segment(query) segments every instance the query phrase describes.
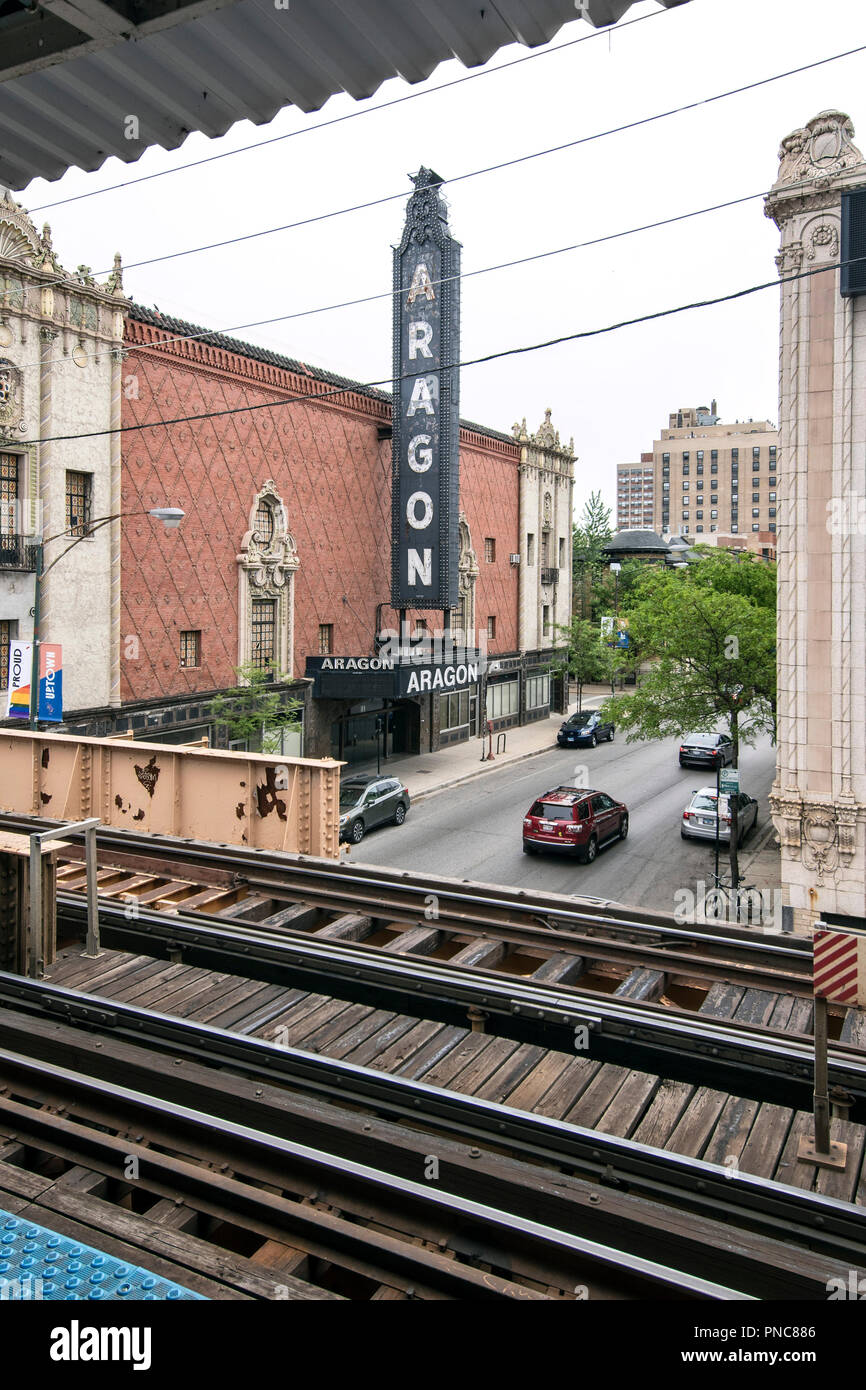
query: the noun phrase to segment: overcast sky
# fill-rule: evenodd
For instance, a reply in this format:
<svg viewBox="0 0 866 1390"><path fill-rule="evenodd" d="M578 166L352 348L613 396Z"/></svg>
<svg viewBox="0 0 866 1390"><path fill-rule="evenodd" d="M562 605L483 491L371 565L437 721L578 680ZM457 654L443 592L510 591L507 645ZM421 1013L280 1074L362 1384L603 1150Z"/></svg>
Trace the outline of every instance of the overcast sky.
<svg viewBox="0 0 866 1390"><path fill-rule="evenodd" d="M337 96L312 116L287 107L268 127L240 123L219 141L193 134L178 152L149 151L133 166L111 159L95 174L71 171L55 184L36 179L18 198L30 208L292 131L297 137L153 181L34 213L36 225L51 221L57 251L68 270L82 262L106 272L117 249L126 264L271 227L410 188L407 174L425 163L446 179L696 101L866 43L860 0L696 0L668 12L650 1L634 6L617 29L597 33L577 19L526 63L498 70L529 51L518 46L501 51L474 81L436 93L437 86L466 72L458 62L443 64L424 85L388 81L368 103ZM455 235L463 242L464 273L767 190L776 177L779 140L823 109L838 108L852 116L861 146L866 142L866 52L651 124L445 187ZM615 465L651 448L671 409L717 401L723 420L777 418L778 292L773 289L743 300L463 370L461 377L461 415L505 432L523 415L534 430L549 405L563 438L575 437L577 509L595 487L614 505ZM367 382L388 377L391 367L390 300L248 328L243 324L390 291L392 244L399 238L405 204L392 203L236 245L126 271L125 288L137 301ZM465 280L461 329L463 359L593 328L773 279L777 232L757 199L661 229ZM351 110L364 115L317 132L317 123ZM430 92L389 110L375 108L406 92Z"/></svg>

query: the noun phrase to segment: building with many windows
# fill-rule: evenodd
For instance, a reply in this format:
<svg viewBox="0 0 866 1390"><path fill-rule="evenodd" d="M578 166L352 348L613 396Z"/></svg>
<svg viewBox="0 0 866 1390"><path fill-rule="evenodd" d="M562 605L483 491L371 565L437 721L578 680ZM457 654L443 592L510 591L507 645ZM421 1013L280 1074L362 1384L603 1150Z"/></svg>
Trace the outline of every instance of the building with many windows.
<svg viewBox="0 0 866 1390"><path fill-rule="evenodd" d="M120 489L120 440L108 432L120 421L121 351L125 307L119 262L104 284L98 284L86 264L69 273L58 262L47 223L40 234L8 190L0 188L0 690L4 714L10 641L32 639L37 536L43 539L45 575L41 585L43 637L56 642L61 632L75 637L65 642L63 680L66 702L71 706L120 704L119 653L111 638L112 624L119 611L119 524L93 525L98 519L117 512ZM78 537L84 539L60 560L64 550Z"/></svg>
<svg viewBox="0 0 866 1390"><path fill-rule="evenodd" d="M770 421L740 421L724 424L717 415L715 400L710 407L686 408L673 412L653 447L653 529L663 534L699 536L717 533L744 534L775 533L780 512L781 479L778 432Z"/></svg>
<svg viewBox="0 0 866 1390"><path fill-rule="evenodd" d="M654 503L655 491L652 453L642 453L639 464L617 464L617 493L616 526L618 531L652 528L654 521Z"/></svg>

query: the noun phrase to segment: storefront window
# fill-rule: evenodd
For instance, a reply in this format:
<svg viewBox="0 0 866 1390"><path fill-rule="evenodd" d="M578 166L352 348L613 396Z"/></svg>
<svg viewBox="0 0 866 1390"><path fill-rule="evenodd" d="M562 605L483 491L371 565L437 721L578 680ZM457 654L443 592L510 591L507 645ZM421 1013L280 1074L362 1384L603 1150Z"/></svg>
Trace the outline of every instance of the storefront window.
<svg viewBox="0 0 866 1390"><path fill-rule="evenodd" d="M519 680L516 679L489 684L487 690L487 719L494 720L518 713L519 707Z"/></svg>
<svg viewBox="0 0 866 1390"><path fill-rule="evenodd" d="M527 709L535 709L550 704L550 679L549 674L528 675L526 685L526 703Z"/></svg>
<svg viewBox="0 0 866 1390"><path fill-rule="evenodd" d="M470 694L469 690L465 690L440 696L440 729L447 730L468 726L470 717L469 706Z"/></svg>

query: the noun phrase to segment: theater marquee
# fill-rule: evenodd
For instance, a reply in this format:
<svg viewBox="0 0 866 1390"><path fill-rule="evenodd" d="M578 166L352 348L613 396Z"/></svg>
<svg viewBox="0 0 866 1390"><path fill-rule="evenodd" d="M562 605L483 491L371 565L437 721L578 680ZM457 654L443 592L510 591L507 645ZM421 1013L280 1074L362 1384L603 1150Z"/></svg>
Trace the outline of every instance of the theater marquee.
<svg viewBox="0 0 866 1390"><path fill-rule="evenodd" d="M458 603L459 421L459 339L459 298L460 244L449 234L447 208L439 193L442 178L423 167L413 177L415 192L410 196L402 239L394 254L394 365L392 483L392 603L395 608L452 609Z"/></svg>
<svg viewBox="0 0 866 1390"><path fill-rule="evenodd" d="M371 698L399 699L414 695L459 689L478 682L480 665L478 659L458 661L437 665L420 665L407 662L401 663L385 657L307 657L305 676L313 681L313 697L356 700Z"/></svg>

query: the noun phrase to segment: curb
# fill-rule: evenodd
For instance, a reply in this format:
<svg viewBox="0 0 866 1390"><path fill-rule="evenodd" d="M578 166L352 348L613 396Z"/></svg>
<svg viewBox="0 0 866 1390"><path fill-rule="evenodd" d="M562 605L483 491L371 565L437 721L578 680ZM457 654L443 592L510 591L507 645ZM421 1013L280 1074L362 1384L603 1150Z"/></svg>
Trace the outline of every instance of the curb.
<svg viewBox="0 0 866 1390"><path fill-rule="evenodd" d="M488 771L496 771L486 764L483 768L479 766L476 770L412 795L412 803L430 797L443 790L473 781L482 776ZM505 761L499 765L506 765L516 764L538 755L556 750L559 746L555 741L549 745L519 754L498 756ZM584 702L583 709L593 709L597 706Z"/></svg>
<svg viewBox="0 0 866 1390"><path fill-rule="evenodd" d="M486 761L484 767L480 767L475 771L461 776L452 780L418 792L412 795L412 803L434 796L441 791L473 781L484 776L486 772L496 770L489 767ZM513 755L502 761L495 758L494 760L505 766L519 763L528 759L554 750L560 746L555 742L550 745L521 754Z"/></svg>

